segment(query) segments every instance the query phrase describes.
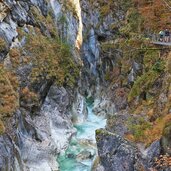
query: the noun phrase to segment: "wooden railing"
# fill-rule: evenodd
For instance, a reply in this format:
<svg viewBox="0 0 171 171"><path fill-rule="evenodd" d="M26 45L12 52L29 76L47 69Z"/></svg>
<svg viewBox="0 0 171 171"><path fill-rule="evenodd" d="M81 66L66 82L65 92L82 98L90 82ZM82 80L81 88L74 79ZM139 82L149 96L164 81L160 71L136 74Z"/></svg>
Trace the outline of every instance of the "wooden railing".
<svg viewBox="0 0 171 171"><path fill-rule="evenodd" d="M165 35L161 41L160 36L159 34L153 34L152 37L152 42L160 42L164 44L168 43L171 44L171 36L170 34L169 41L167 42L165 42Z"/></svg>

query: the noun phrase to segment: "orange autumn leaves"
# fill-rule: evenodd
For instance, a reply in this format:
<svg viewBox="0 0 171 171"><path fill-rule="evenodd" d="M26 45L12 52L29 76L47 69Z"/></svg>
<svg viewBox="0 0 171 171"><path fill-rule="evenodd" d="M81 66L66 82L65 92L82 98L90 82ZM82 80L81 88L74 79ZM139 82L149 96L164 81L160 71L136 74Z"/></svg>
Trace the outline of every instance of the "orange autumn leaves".
<svg viewBox="0 0 171 171"><path fill-rule="evenodd" d="M3 65L4 64L0 64L0 134L4 133L5 129L4 122L5 119L12 116L19 106L20 101L22 100L27 102L27 103L31 101L37 102L38 100L38 96L34 93L27 88L29 87L20 88L18 79L15 73L11 70L6 69Z"/></svg>
<svg viewBox="0 0 171 171"><path fill-rule="evenodd" d="M0 120L3 117L7 116L11 116L11 115L16 109L19 103L18 100L18 93L16 93L17 91L18 85L18 81L14 73L6 71L2 65L0 65Z"/></svg>
<svg viewBox="0 0 171 171"><path fill-rule="evenodd" d="M170 25L171 19L171 8L162 0L133 0L135 6L138 10L141 15L142 15L143 19L144 30L157 31L161 29L165 29L166 28L171 29L171 23ZM170 4L171 6L171 3Z"/></svg>

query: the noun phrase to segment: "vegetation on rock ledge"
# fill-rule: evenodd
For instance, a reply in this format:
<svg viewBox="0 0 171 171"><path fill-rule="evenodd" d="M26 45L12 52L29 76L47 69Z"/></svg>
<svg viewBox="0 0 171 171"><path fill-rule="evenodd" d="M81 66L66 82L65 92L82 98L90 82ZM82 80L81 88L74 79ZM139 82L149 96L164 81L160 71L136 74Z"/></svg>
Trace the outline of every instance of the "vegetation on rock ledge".
<svg viewBox="0 0 171 171"><path fill-rule="evenodd" d="M13 114L19 105L19 101L18 86L18 80L15 74L16 73L11 72L4 68L4 67L1 63L0 68L0 133L3 133L5 129L2 121L4 118L9 117Z"/></svg>
<svg viewBox="0 0 171 171"><path fill-rule="evenodd" d="M53 80L55 81L57 85L67 85L71 87L73 87L77 78L79 75L79 68L73 60L72 57L69 45L68 45L60 40L57 36L55 38L51 38L43 36L38 30L36 35L29 35L27 44L25 48L33 57L34 55L33 62L33 67L32 71L31 76L32 81L39 81L45 79L49 80Z"/></svg>

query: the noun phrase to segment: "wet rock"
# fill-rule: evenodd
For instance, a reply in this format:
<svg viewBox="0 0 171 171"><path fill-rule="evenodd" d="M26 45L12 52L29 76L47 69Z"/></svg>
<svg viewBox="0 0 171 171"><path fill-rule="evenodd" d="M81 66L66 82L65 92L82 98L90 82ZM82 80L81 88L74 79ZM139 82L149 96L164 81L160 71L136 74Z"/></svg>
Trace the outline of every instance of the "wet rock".
<svg viewBox="0 0 171 171"><path fill-rule="evenodd" d="M6 22L4 22L0 23L0 36L1 34L8 43L8 46L10 46L17 35L18 34L16 30L17 25L16 24L10 17L9 15L9 19L8 23Z"/></svg>
<svg viewBox="0 0 171 171"><path fill-rule="evenodd" d="M92 159L94 155L89 151L85 150L83 151L77 155L77 160L81 160Z"/></svg>
<svg viewBox="0 0 171 171"><path fill-rule="evenodd" d="M75 131L71 122L70 103L72 103L71 96L65 88L52 85L52 81L44 81L39 84L33 85L32 86L40 95L41 100L40 111L38 111L37 115L33 115L33 110L25 111L23 108L16 118L17 128L14 133L17 138L17 144L21 151L21 156L27 167L26 170L39 171L46 171L57 170L58 166L56 161L56 157L59 152L66 149L71 138ZM110 60L110 64L106 64L105 70L102 66L101 62L99 42L102 42L114 37L111 25L124 18L123 12L117 10L113 12L118 19L115 19L111 14L103 18L99 26L100 12L98 8L98 3L96 3L96 8L90 8L91 4L85 0L81 0L80 4L82 8L82 14L84 29L82 30L79 17L73 16L72 11L63 8L63 1L52 0L50 1L56 18L56 24L60 35L62 39L66 39L72 46L74 50L76 44L78 44L83 46L83 59L87 68L83 84L79 88L85 90L85 92L89 92L89 88L92 83L91 92L94 95L97 90L96 85L100 79L103 80L103 77L106 70L113 65L114 61ZM47 17L48 8L51 8L48 0L5 0L11 11L8 15L6 14L0 18L3 22L0 23L0 35L2 35L7 42L8 46L12 45L14 41L18 37L17 28L29 24L35 26L35 20L34 16L31 12L30 7L35 6L40 9L42 15ZM8 143L10 140L3 139L4 143L0 143L0 155L5 154L5 161L2 155L2 168L7 165L12 170L17 164L13 165L12 161L19 163L18 165L22 166L14 153L12 153L9 149L13 148L13 143ZM105 115L108 113L113 114L115 111L115 105L108 100L100 101L96 107L97 113L101 115ZM19 68L17 73L21 78L22 86L30 85L27 79L27 77L30 71L30 66L24 66ZM75 103L76 104L75 111L80 115L85 112L86 115L85 101L84 97L78 94L78 98ZM80 158L92 157L89 152L85 152ZM82 41L78 41L79 37L81 39L82 35L78 36L79 32L81 35L83 31L85 38L83 44ZM67 20L63 23L58 20L62 15ZM6 155L3 150L5 148L9 150L12 155ZM76 60L81 60L79 55L74 55ZM44 25L40 25L43 32L46 32ZM121 98L118 105L119 107L120 102L124 100ZM22 107L26 108L24 103ZM6 56L3 54L2 59ZM101 110L97 110L100 106Z"/></svg>
<svg viewBox="0 0 171 171"><path fill-rule="evenodd" d="M74 8L74 13L73 10L65 8L65 5L62 4L61 1L59 1L51 0L52 9L54 10L55 18L57 22L59 33L59 34L62 39L66 39L69 44L71 45L73 52L72 52L74 60L79 64L82 65L82 60L80 56L75 49L75 48L79 50L82 45L82 26L81 15L80 2L77 0L72 1L70 2L71 4ZM64 21L61 20L65 19L64 20ZM64 3L66 3L65 1Z"/></svg>
<svg viewBox="0 0 171 171"><path fill-rule="evenodd" d="M140 155L136 147L132 144L118 135L116 134L114 134L104 130L105 129L99 129L101 130L96 130L96 138L98 150L98 154L100 158L100 161L105 170L106 171L132 171L137 169L138 168L144 168L143 164L142 163Z"/></svg>
<svg viewBox="0 0 171 171"><path fill-rule="evenodd" d="M79 144L86 146L96 147L95 146L96 144L92 141L94 140L82 139L80 141L79 139Z"/></svg>

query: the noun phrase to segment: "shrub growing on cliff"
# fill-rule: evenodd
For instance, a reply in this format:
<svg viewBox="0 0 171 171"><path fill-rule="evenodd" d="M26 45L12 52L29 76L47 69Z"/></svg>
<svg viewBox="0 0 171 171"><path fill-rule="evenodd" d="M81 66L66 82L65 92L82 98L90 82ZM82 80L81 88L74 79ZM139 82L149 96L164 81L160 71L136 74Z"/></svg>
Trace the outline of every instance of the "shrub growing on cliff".
<svg viewBox="0 0 171 171"><path fill-rule="evenodd" d="M10 49L9 53L12 66L14 68L18 67L20 63L20 59L21 53L20 55L20 50L16 48L11 48L13 49Z"/></svg>
<svg viewBox="0 0 171 171"><path fill-rule="evenodd" d="M128 101L134 100L132 99L138 96L143 92L145 91L145 92L153 85L155 81L158 77L159 76L158 72L154 71L155 70L150 70L150 71L145 73L141 76L137 78L128 96Z"/></svg>
<svg viewBox="0 0 171 171"><path fill-rule="evenodd" d="M162 0L156 0L150 1L144 0L138 1L140 0L133 0L134 4L135 8L136 7L143 18L144 22L143 23L144 30L148 31L151 30L152 32L157 31L160 29L167 28L165 27L170 28L170 10L167 4Z"/></svg>
<svg viewBox="0 0 171 171"><path fill-rule="evenodd" d="M137 123L133 123L133 119L132 121L131 118L129 119L127 125L128 123L128 127L133 134L135 141L142 141L145 137L146 139L145 131L149 129L151 129L151 125L150 122L149 122L144 119L140 117L137 121Z"/></svg>
<svg viewBox="0 0 171 171"><path fill-rule="evenodd" d="M138 34L140 34L142 27L143 20L141 16L138 11L134 8L130 8L127 13L126 18L126 25L125 25L120 29L120 33L126 35L127 37L130 36L138 36L136 37L141 36Z"/></svg>
<svg viewBox="0 0 171 171"><path fill-rule="evenodd" d="M78 77L79 73L79 68L74 62L72 58L71 53L69 46L65 43L60 41L58 37L52 38L54 39L43 36L41 33L39 33L35 35L29 35L28 38L28 42L26 46L26 49L34 56L33 61L33 67L31 75L31 79L34 81L39 81L45 79L53 80L55 81L57 85L61 85L66 84L71 87L74 86L76 78Z"/></svg>
<svg viewBox="0 0 171 171"><path fill-rule="evenodd" d="M20 94L20 106L24 107L26 109L30 110L35 107L38 106L39 106L39 99L40 101L38 94L37 94L32 91L27 87L25 87L21 89Z"/></svg>
<svg viewBox="0 0 171 171"><path fill-rule="evenodd" d="M15 111L18 106L18 95L17 90L18 86L18 82L17 78L14 73L10 72L8 72L1 64L0 66L0 119L4 117L11 116L14 111Z"/></svg>
<svg viewBox="0 0 171 171"><path fill-rule="evenodd" d="M128 101L130 101L137 96L138 96L143 92L147 92L153 85L157 79L165 69L166 62L162 59L160 59L159 51L157 50L147 50L144 55L143 62L144 69L144 73L142 73L142 75L138 77L134 83L134 84L130 92L128 97Z"/></svg>
<svg viewBox="0 0 171 171"><path fill-rule="evenodd" d="M160 53L159 50L147 50L144 55L143 62L145 70L147 71L152 68L154 64L158 61L160 57Z"/></svg>

